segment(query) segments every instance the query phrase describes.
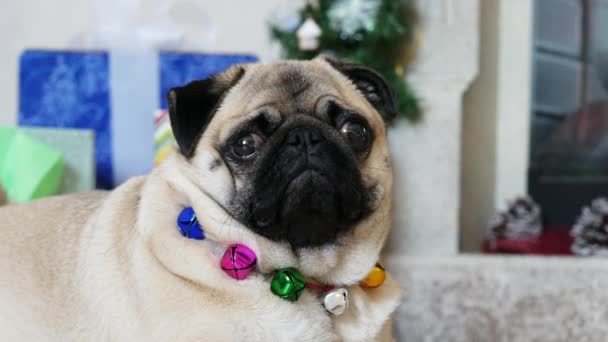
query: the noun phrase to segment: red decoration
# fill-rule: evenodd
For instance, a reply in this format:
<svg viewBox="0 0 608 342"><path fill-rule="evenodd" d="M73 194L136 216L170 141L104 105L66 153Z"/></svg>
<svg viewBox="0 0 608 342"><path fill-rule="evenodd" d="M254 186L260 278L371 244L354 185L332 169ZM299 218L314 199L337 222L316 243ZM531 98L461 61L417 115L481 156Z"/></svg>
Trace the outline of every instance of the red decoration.
<svg viewBox="0 0 608 342"><path fill-rule="evenodd" d="M513 239L507 238L484 242L483 249L484 253L530 254L531 255L572 255L571 248L573 239L570 235L570 229L565 227L547 226L540 235L521 239Z"/></svg>

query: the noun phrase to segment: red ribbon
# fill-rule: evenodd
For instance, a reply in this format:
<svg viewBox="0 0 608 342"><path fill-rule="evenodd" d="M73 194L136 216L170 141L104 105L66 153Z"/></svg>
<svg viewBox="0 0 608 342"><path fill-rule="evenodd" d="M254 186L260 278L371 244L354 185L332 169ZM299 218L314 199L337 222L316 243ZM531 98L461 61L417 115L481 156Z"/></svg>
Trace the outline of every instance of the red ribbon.
<svg viewBox="0 0 608 342"><path fill-rule="evenodd" d="M306 288L307 288L319 291L327 292L332 290L335 289L335 286L325 285L321 285L308 282L306 284Z"/></svg>

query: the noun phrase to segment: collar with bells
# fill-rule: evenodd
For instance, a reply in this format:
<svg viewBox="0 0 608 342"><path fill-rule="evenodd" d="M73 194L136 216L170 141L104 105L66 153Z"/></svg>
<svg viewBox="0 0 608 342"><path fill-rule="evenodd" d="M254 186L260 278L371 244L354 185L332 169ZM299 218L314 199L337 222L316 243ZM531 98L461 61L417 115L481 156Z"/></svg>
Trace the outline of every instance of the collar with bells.
<svg viewBox="0 0 608 342"><path fill-rule="evenodd" d="M306 288L319 292L323 295L322 302L327 311L335 315L340 315L345 312L348 306L348 290L344 288L339 288L307 282L302 274L294 266L275 270L269 289L276 295L291 302L296 302ZM250 273L255 270L257 262L257 256L249 247L237 243L227 247L220 261L220 266L227 275L239 281L247 278ZM192 208L188 207L181 211L177 219L177 226L184 237L197 240L204 240L206 236ZM369 273L367 277L360 282L360 287L375 288L381 286L385 279L385 270L380 264L376 264Z"/></svg>

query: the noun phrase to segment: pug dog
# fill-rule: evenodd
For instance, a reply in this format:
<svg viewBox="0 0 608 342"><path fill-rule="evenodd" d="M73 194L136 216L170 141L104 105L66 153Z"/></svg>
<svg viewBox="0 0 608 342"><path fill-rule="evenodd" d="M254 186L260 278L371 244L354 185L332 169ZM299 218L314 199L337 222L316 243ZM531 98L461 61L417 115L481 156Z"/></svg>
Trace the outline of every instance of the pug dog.
<svg viewBox="0 0 608 342"><path fill-rule="evenodd" d="M392 169L382 113L395 113L394 94L381 75L363 66L324 58L305 61L289 61L234 66L218 75L171 90L168 95L170 120L178 148L147 176L131 179L111 192L96 192L62 196L0 208L0 341L392 341L391 316L399 302L401 290L389 273L383 285L372 289L359 284L377 262L391 225ZM274 295L269 287L274 271L288 266L299 270L308 282L347 289L349 304L342 315L332 315L323 307L321 292L306 288L295 303ZM246 245L258 256L255 270L244 280L233 279L220 268L220 259L227 246L237 242ZM201 241L184 238L176 227L176 218L185 207L192 207L207 238Z"/></svg>

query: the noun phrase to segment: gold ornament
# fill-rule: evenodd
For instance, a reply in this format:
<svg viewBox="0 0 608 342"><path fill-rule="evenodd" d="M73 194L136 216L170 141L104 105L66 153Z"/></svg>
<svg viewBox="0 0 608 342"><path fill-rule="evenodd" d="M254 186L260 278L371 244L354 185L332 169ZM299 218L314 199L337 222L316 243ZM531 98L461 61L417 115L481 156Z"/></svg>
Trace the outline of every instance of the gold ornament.
<svg viewBox="0 0 608 342"><path fill-rule="evenodd" d="M386 276L384 268L378 263L377 263L368 274L366 278L361 281L360 285L364 287L373 288L379 287L384 283Z"/></svg>
<svg viewBox="0 0 608 342"><path fill-rule="evenodd" d="M405 71L403 65L401 64L397 64L395 67L395 73L400 76L403 76Z"/></svg>
<svg viewBox="0 0 608 342"><path fill-rule="evenodd" d="M416 26L414 33L413 38L409 46L403 54L402 61L401 65L407 65L413 61L416 56L423 39L423 32Z"/></svg>

